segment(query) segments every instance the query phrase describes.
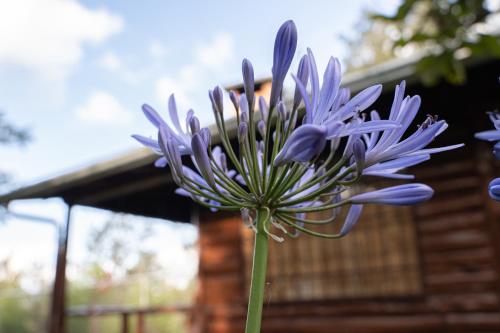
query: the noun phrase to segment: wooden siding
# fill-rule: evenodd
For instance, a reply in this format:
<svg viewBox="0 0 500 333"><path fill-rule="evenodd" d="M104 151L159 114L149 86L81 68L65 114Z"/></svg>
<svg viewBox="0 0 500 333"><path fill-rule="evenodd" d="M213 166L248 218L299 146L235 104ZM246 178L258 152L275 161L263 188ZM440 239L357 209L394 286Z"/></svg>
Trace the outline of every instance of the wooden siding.
<svg viewBox="0 0 500 333"><path fill-rule="evenodd" d="M455 153L449 153L446 159L433 161L415 171L419 181L427 183L436 189L435 197L429 202L412 208L416 224L423 285L422 295L403 297L341 298L329 300L302 302L271 302L264 306L263 332L318 332L330 333L339 332L361 333L378 332L466 332L485 333L500 332L500 281L499 276L500 252L500 210L486 195L487 184L493 175L492 161L487 146L480 145L478 150ZM239 218L205 213L200 224L200 287L201 293L198 302L205 312L203 333L243 332L246 300L245 272Z"/></svg>

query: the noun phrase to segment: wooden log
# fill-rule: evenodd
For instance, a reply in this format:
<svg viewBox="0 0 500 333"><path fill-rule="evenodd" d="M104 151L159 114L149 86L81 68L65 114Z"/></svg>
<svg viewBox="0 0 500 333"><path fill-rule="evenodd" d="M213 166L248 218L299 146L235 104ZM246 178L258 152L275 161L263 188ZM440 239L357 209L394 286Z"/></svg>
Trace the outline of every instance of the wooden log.
<svg viewBox="0 0 500 333"><path fill-rule="evenodd" d="M499 305L499 297L495 293L487 292L480 293L470 293L450 294L432 295L427 298L429 306L436 311L443 312L455 312L462 311L460 312L485 311L494 311L498 309Z"/></svg>
<svg viewBox="0 0 500 333"><path fill-rule="evenodd" d="M466 230L464 231L450 232L445 234L433 236L423 237L421 240L422 251L424 252L447 251L457 249L464 249L481 247L490 246L490 240L483 230Z"/></svg>
<svg viewBox="0 0 500 333"><path fill-rule="evenodd" d="M436 332L443 329L444 323L442 316L433 314L425 315L403 316L367 316L345 317L330 317L326 318L320 317L306 317L290 318L285 321L279 319L263 320L263 332L272 333L270 332L305 333L343 333L347 332L352 333L376 333L397 332L401 333L410 332Z"/></svg>
<svg viewBox="0 0 500 333"><path fill-rule="evenodd" d="M484 246L471 249L460 249L452 251L442 252L437 252L429 250L422 253L422 260L424 265L430 265L435 264L439 265L452 264L466 264L470 262L476 262L480 263L491 262L494 258L494 253L493 249L489 246Z"/></svg>
<svg viewBox="0 0 500 333"><path fill-rule="evenodd" d="M478 210L472 210L472 211L449 214L428 219L419 219L417 224L419 232L424 236L464 229L473 228L479 228L484 226L487 221L483 212Z"/></svg>
<svg viewBox="0 0 500 333"><path fill-rule="evenodd" d="M483 200L480 194L476 193L457 196L444 199L436 199L426 203L419 205L415 206L416 215L419 219L437 215L448 214L458 212L463 212L475 209L482 209Z"/></svg>

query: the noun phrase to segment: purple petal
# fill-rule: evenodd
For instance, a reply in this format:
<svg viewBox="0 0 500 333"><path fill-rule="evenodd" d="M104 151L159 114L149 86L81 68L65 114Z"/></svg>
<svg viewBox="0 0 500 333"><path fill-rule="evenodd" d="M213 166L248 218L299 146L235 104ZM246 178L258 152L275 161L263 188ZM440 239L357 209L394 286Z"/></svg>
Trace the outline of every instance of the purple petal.
<svg viewBox="0 0 500 333"><path fill-rule="evenodd" d="M304 87L307 86L308 79L309 75L309 67L308 56L304 55L300 60L298 68L296 78L301 82ZM297 109L299 106L303 95L302 94L299 88L299 87L296 86L294 96L293 110Z"/></svg>
<svg viewBox="0 0 500 333"><path fill-rule="evenodd" d="M325 126L327 129L327 139L332 140L332 139L341 137L343 135L343 131L345 127L344 123L340 121L330 121L325 124Z"/></svg>
<svg viewBox="0 0 500 333"><path fill-rule="evenodd" d="M397 144L387 151L381 156L396 156L411 153L420 149L428 145L435 137L441 128L444 121L440 121L424 129L422 127L418 130L412 135L405 140Z"/></svg>
<svg viewBox="0 0 500 333"><path fill-rule="evenodd" d="M143 104L142 106L142 110L148 120L157 128L158 128L162 125L166 125L166 123L157 112L157 111L147 104Z"/></svg>
<svg viewBox="0 0 500 333"><path fill-rule="evenodd" d="M207 152L207 147L205 142L199 133L193 135L191 142L191 146L193 151L193 155L197 165L198 169L205 180L212 188L215 188L215 181L213 173L211 167L209 158Z"/></svg>
<svg viewBox="0 0 500 333"><path fill-rule="evenodd" d="M341 78L341 71L339 59L331 57L328 64L324 74L323 82L320 94L320 99L317 111L316 110L315 121L317 123L321 123L326 117L334 102L336 96L339 90Z"/></svg>
<svg viewBox="0 0 500 333"><path fill-rule="evenodd" d="M388 129L393 129L401 126L396 122L387 120L373 120L371 121L364 122L358 125L349 126L342 134L344 136L355 134L360 134L380 131Z"/></svg>
<svg viewBox="0 0 500 333"><path fill-rule="evenodd" d="M161 157L155 161L155 164L154 162L155 167L162 168L167 166L168 164L168 162L166 158L165 157Z"/></svg>
<svg viewBox="0 0 500 333"><path fill-rule="evenodd" d="M191 193L190 193L184 189L182 188L178 188L173 192L175 193L182 196L188 197L192 197Z"/></svg>
<svg viewBox="0 0 500 333"><path fill-rule="evenodd" d="M493 152L495 156L496 159L499 160L500 160L500 141L498 142L494 145Z"/></svg>
<svg viewBox="0 0 500 333"><path fill-rule="evenodd" d="M395 169L393 170L398 170L419 164L425 161L430 159L430 155L426 154L421 154L423 155L401 157L390 161L376 164L369 167L364 170L368 172L374 171L389 170Z"/></svg>
<svg viewBox="0 0 500 333"><path fill-rule="evenodd" d="M355 204L365 204L369 203L397 205L411 205L425 201L431 198L434 192L430 187L424 184L414 183L416 184L407 184L384 188L384 189L364 193L356 195L350 198L350 201Z"/></svg>
<svg viewBox="0 0 500 333"><path fill-rule="evenodd" d="M171 94L168 100L168 107L170 118L175 128L179 134L183 132L179 121L177 108L174 96L174 94Z"/></svg>
<svg viewBox="0 0 500 333"><path fill-rule="evenodd" d="M276 167L292 161L299 162L307 162L320 153L324 148L326 144L326 135L327 131L325 127L316 125L307 124L299 127L292 133L275 159L273 163Z"/></svg>
<svg viewBox="0 0 500 333"><path fill-rule="evenodd" d="M500 130L490 130L481 132L475 134L475 137L478 139L489 141L496 141L500 140Z"/></svg>
<svg viewBox="0 0 500 333"><path fill-rule="evenodd" d="M151 148L155 150L159 150L160 148L157 141L153 139L140 135L133 134L132 137L133 138L143 145L149 148Z"/></svg>
<svg viewBox="0 0 500 333"><path fill-rule="evenodd" d="M488 112L490 120L491 120L497 130L500 130L500 113L497 111L493 112Z"/></svg>
<svg viewBox="0 0 500 333"><path fill-rule="evenodd" d="M315 110L316 110L318 106L319 102L319 96L320 92L319 83L319 78L316 64L314 56L310 48L307 49L307 53L309 60L309 68L311 80L312 107L314 111Z"/></svg>
<svg viewBox="0 0 500 333"><path fill-rule="evenodd" d="M411 180L415 178L415 176L414 175L406 174L402 174L394 173L386 171L371 171L365 172L364 170L363 175L368 176L380 177L384 178L395 179L400 179Z"/></svg>
<svg viewBox="0 0 500 333"><path fill-rule="evenodd" d="M354 204L356 205L351 205L351 206L346 217L344 224L341 229L340 234L340 236L344 236L351 231L354 226L357 222L358 221L362 211L363 205L358 205Z"/></svg>
<svg viewBox="0 0 500 333"><path fill-rule="evenodd" d="M500 201L500 178L496 178L491 181L489 185L488 190L490 197L497 201Z"/></svg>
<svg viewBox="0 0 500 333"><path fill-rule="evenodd" d="M306 114L303 119L303 123L305 124L312 123L313 115L313 111L307 90L304 84L293 74L292 73L292 77L296 83L296 88L300 93L304 102L306 113Z"/></svg>
<svg viewBox="0 0 500 333"><path fill-rule="evenodd" d="M411 153L406 156L414 156L423 154L427 155L428 154L432 154L447 151L463 147L465 145L463 144L454 144L456 145L452 145L441 147L425 149L421 149L412 153Z"/></svg>
<svg viewBox="0 0 500 333"><path fill-rule="evenodd" d="M353 112L360 111L364 110L370 106L377 100L381 93L382 89L382 85L378 84L365 89L359 93L346 103L339 111L338 118L342 120L346 119L352 116Z"/></svg>
<svg viewBox="0 0 500 333"><path fill-rule="evenodd" d="M383 143L381 139L380 146L382 147L386 147L395 143L399 141L414 119L420 107L421 101L420 96L414 96L408 99L397 118L396 121L402 125L398 128L391 131L387 131L389 134L385 139Z"/></svg>
<svg viewBox="0 0 500 333"><path fill-rule="evenodd" d="M185 123L186 128L186 132L189 132L189 127L190 127L189 125L191 121L191 118L194 117L194 112L191 108L190 111L189 109L186 115L186 125Z"/></svg>

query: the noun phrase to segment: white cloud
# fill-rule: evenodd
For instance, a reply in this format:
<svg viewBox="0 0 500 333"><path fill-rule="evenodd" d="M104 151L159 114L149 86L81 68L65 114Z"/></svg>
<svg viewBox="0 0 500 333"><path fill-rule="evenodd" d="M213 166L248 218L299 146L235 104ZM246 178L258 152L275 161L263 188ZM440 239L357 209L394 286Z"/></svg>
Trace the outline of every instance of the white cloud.
<svg viewBox="0 0 500 333"><path fill-rule="evenodd" d="M122 64L120 58L114 53L110 51L108 51L102 55L99 61L100 66L107 70L111 71L115 71L119 70L122 66Z"/></svg>
<svg viewBox="0 0 500 333"><path fill-rule="evenodd" d="M218 33L207 43L200 43L195 48L194 61L181 67L175 75L160 78L156 82L156 94L161 105L165 105L169 95L173 93L180 110L187 110L191 108L197 109L203 106L195 103L203 96L205 102L207 102L205 88L201 96L199 87L201 82L204 80L216 70L229 63L233 56L233 37L228 33ZM198 112L198 116L203 117ZM210 111L206 114L210 115Z"/></svg>
<svg viewBox="0 0 500 333"><path fill-rule="evenodd" d="M176 102L181 109L187 109L193 106L191 101L189 97L189 90L181 80L177 80L173 78L168 77L164 77L157 80L156 85L156 94L159 101L163 105L167 106L167 99L171 94L175 95Z"/></svg>
<svg viewBox="0 0 500 333"><path fill-rule="evenodd" d="M120 103L114 96L102 91L97 91L92 94L84 104L75 109L75 115L81 120L89 123L106 124L127 124L131 122L132 116Z"/></svg>
<svg viewBox="0 0 500 333"><path fill-rule="evenodd" d="M104 9L89 9L74 0L16 0L16 1L0 1L0 64L17 65L33 70L47 78L54 79L61 79L67 76L83 56L83 48L85 44L98 44L103 42L112 35L121 31L123 27L123 22L122 18Z"/></svg>
<svg viewBox="0 0 500 333"><path fill-rule="evenodd" d="M149 49L151 56L155 58L163 58L167 53L167 49L160 41L156 40L155 40L151 42Z"/></svg>
<svg viewBox="0 0 500 333"><path fill-rule="evenodd" d="M232 36L228 32L216 34L214 37L209 43L205 44L200 44L196 49L196 54L198 62L208 68L218 68L225 64L229 60L233 57L234 45Z"/></svg>

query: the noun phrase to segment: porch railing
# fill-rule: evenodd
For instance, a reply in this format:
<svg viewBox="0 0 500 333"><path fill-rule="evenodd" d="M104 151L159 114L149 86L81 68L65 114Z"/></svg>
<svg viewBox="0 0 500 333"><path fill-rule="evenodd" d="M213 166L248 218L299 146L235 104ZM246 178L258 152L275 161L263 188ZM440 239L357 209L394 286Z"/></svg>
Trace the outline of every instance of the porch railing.
<svg viewBox="0 0 500 333"><path fill-rule="evenodd" d="M95 317L110 316L121 316L121 333L130 333L129 320L132 316L137 316L135 331L135 333L145 333L145 316L152 314L160 314L181 313L188 314L192 308L191 306L178 305L168 306L160 306L140 307L116 305L98 305L94 306L82 306L72 307L66 310L66 316L74 318L79 317L86 317L90 319Z"/></svg>

